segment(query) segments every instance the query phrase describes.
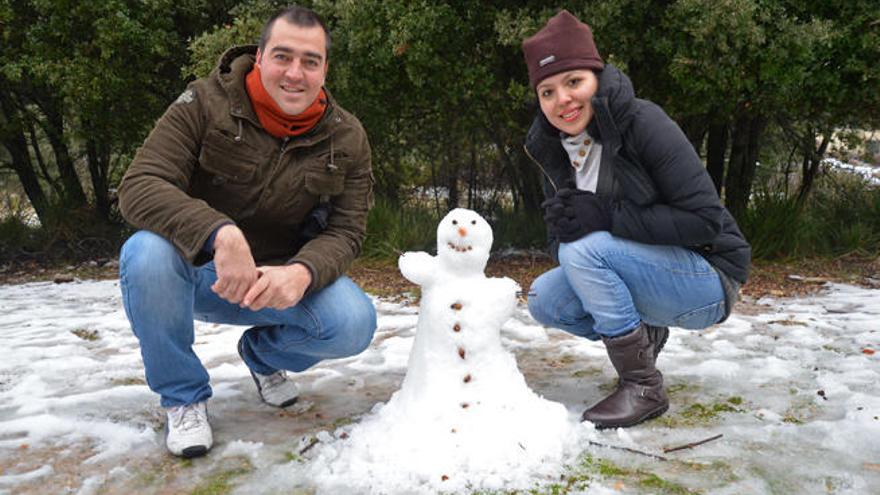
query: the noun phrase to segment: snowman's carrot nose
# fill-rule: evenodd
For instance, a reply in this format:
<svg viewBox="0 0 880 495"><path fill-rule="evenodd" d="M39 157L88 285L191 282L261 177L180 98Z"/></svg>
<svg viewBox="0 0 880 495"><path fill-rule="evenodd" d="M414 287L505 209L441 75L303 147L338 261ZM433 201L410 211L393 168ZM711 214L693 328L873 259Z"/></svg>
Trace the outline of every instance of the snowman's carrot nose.
<svg viewBox="0 0 880 495"><path fill-rule="evenodd" d="M467 235L467 231L465 228L461 227L459 227L458 230L459 235L463 237Z"/></svg>

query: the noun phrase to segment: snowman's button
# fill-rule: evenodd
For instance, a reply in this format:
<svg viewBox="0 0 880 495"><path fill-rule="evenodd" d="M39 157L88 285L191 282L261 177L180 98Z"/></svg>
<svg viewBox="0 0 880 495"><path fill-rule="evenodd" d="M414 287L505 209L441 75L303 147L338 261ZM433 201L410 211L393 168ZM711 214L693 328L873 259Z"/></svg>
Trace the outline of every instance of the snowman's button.
<svg viewBox="0 0 880 495"><path fill-rule="evenodd" d="M457 429L456 428L452 428L451 431L452 434L457 433Z"/></svg>
<svg viewBox="0 0 880 495"><path fill-rule="evenodd" d="M464 409L467 409L470 405L471 404L464 402L466 403L461 403L461 407Z"/></svg>
<svg viewBox="0 0 880 495"><path fill-rule="evenodd" d="M451 309L456 310L456 311L462 309L462 304L457 302L451 305Z"/></svg>
<svg viewBox="0 0 880 495"><path fill-rule="evenodd" d="M463 379L464 384L465 383L469 383L472 379L472 375L471 374L467 374Z"/></svg>
<svg viewBox="0 0 880 495"><path fill-rule="evenodd" d="M441 477L441 481L447 481L449 478L450 477L446 475L442 475Z"/></svg>
<svg viewBox="0 0 880 495"><path fill-rule="evenodd" d="M456 323L453 328L453 329L455 332L459 332L461 331L461 327L460 324Z"/></svg>
<svg viewBox="0 0 880 495"><path fill-rule="evenodd" d="M458 349L458 353L461 359L465 359L465 357L466 353L464 348L463 347L459 347Z"/></svg>

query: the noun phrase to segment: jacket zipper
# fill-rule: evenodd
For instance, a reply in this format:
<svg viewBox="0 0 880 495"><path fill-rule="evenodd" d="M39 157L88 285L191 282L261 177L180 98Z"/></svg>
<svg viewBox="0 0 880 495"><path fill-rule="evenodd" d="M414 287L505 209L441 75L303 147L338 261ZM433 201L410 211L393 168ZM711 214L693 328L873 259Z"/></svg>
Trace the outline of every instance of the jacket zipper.
<svg viewBox="0 0 880 495"><path fill-rule="evenodd" d="M532 162L536 164L541 170L544 175L551 184L554 190L554 191L558 192L558 188L556 184L551 177L546 171L544 167L530 154L526 146L523 144L523 149L528 157L530 158Z"/></svg>
<svg viewBox="0 0 880 495"><path fill-rule="evenodd" d="M278 161L276 167L280 167L283 157L283 155L286 150L287 145L289 141L289 137L284 137L282 140L280 148Z"/></svg>

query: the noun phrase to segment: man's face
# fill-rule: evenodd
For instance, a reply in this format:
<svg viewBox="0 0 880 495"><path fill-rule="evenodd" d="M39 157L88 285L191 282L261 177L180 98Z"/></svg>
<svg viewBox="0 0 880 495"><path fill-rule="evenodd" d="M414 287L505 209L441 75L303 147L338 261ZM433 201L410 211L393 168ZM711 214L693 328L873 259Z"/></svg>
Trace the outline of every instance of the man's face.
<svg viewBox="0 0 880 495"><path fill-rule="evenodd" d="M325 34L321 26L306 27L298 26L279 18L274 22L270 36L263 50L257 52L257 63L261 72L261 81L266 90L286 115L299 115L314 102L324 83L328 66L326 54L326 43Z"/></svg>
<svg viewBox="0 0 880 495"><path fill-rule="evenodd" d="M591 100L598 88L598 81L596 75L590 70L572 70L551 76L541 81L536 88L541 110L553 126L569 135L577 135L584 131L593 116Z"/></svg>

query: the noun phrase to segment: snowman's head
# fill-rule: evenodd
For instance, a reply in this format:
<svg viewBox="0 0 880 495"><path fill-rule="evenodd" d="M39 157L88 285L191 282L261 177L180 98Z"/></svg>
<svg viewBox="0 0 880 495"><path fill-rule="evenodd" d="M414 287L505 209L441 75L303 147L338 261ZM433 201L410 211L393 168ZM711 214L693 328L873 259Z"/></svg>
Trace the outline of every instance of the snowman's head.
<svg viewBox="0 0 880 495"><path fill-rule="evenodd" d="M445 266L458 270L482 272L488 260L493 240L493 234L490 225L477 213L469 209L457 208L448 213L439 223L437 231L437 250L439 258Z"/></svg>

